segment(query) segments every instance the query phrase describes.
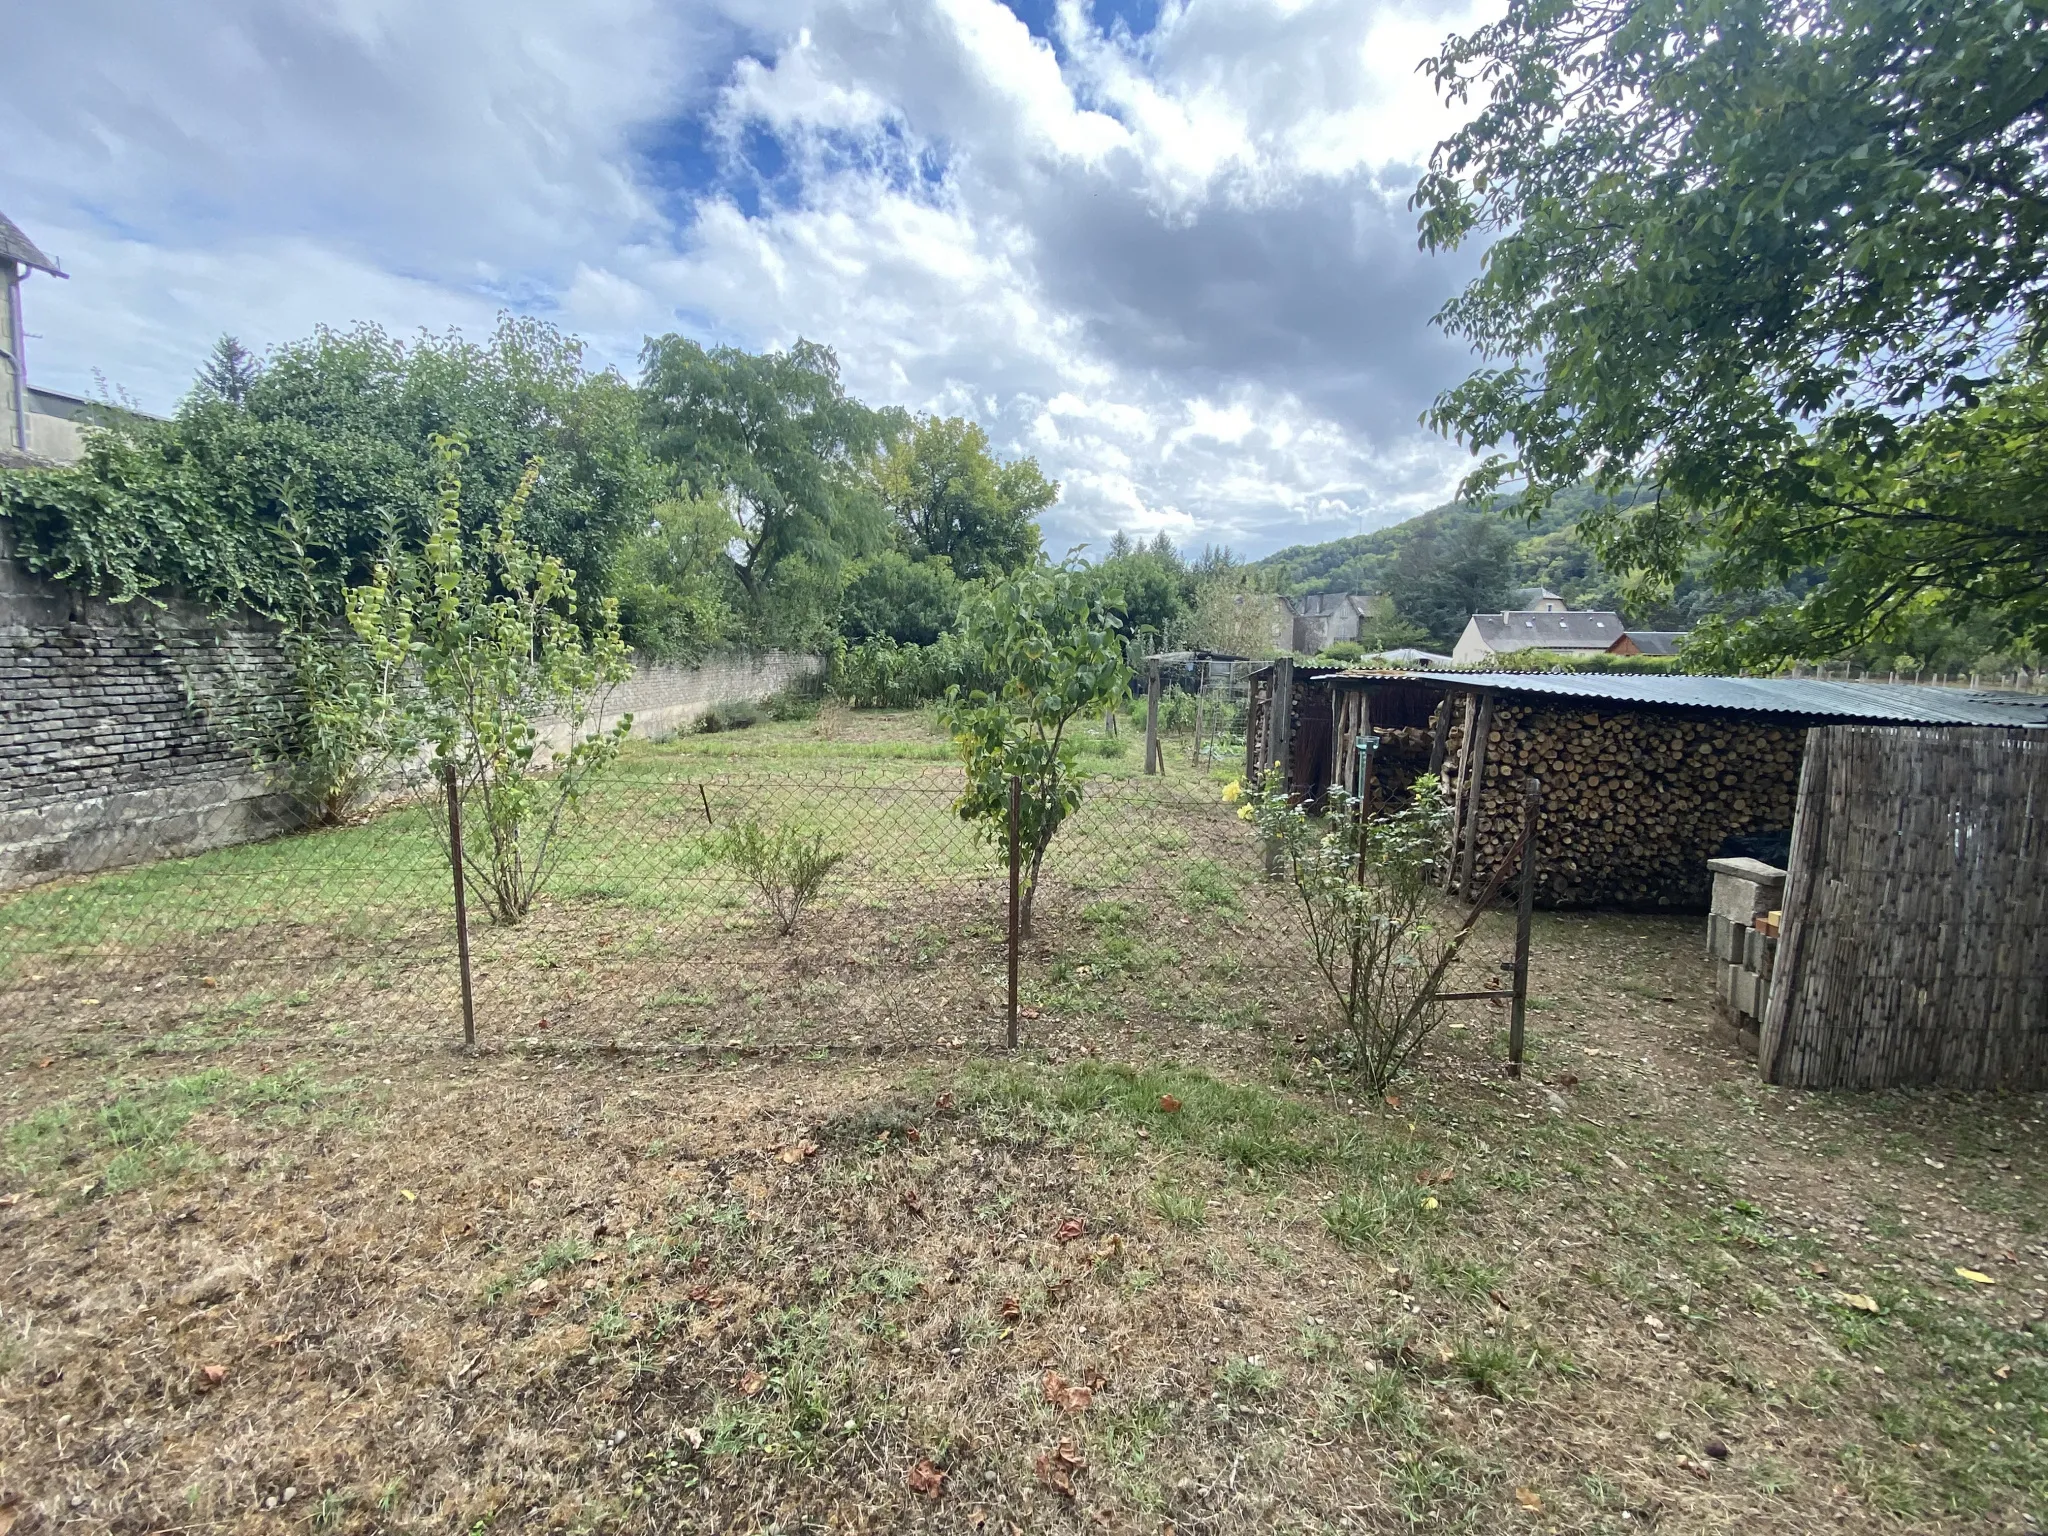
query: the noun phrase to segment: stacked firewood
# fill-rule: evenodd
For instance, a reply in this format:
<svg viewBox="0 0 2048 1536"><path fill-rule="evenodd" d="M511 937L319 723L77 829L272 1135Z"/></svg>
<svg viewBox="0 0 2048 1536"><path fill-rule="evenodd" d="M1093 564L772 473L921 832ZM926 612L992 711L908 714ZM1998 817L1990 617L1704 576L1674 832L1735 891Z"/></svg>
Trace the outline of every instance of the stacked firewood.
<svg viewBox="0 0 2048 1536"><path fill-rule="evenodd" d="M1549 906L1618 906L1641 909L1705 909L1711 882L1705 863L1729 835L1791 827L1805 733L1801 727L1701 712L1608 712L1515 704L1497 699L1483 761L1483 790L1476 819L1469 820L1470 796L1459 794L1461 832L1466 840L1476 834L1475 886L1505 857L1519 835L1523 785L1532 775L1543 782L1538 831L1538 900ZM1454 774L1462 735L1453 729L1450 745Z"/></svg>

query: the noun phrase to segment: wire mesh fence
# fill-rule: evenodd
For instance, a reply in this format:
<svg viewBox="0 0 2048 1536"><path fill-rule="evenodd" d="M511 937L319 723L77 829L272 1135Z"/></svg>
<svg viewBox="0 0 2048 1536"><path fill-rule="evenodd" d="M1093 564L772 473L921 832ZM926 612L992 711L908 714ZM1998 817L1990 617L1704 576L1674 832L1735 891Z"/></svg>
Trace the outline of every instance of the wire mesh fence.
<svg viewBox="0 0 2048 1536"><path fill-rule="evenodd" d="M886 1049L892 1044L988 1046L1002 1035L1006 962L1006 850L999 833L961 820L959 767L933 762L706 773L647 757L625 761L582 799L563 823L545 890L518 924L492 924L472 906L470 930L478 1037L483 1043ZM14 1013L77 1019L116 995L161 997L164 1038L185 1044L268 1030L345 1045L459 1040L461 1009L445 813L429 797L360 821L43 885L0 898L0 997ZM1249 831L1222 802L1211 778L1178 768L1161 777L1096 777L1048 852L1023 961L1030 995L1065 986L1093 963L1109 965L1154 920L1238 921L1263 900ZM837 859L811 904L784 934L756 882L730 853L730 832L746 825L798 834Z"/></svg>

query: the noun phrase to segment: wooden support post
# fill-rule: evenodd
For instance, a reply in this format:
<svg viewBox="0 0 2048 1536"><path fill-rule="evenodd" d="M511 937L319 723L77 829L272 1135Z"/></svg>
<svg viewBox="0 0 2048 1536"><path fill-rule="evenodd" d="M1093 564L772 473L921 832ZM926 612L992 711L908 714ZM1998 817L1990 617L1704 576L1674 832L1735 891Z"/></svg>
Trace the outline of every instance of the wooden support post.
<svg viewBox="0 0 2048 1536"><path fill-rule="evenodd" d="M1294 661L1284 656L1274 663L1274 746L1270 762L1278 763L1281 786L1291 794L1296 788L1292 781L1293 767L1292 759L1294 691Z"/></svg>
<svg viewBox="0 0 2048 1536"><path fill-rule="evenodd" d="M1194 709L1193 741L1190 761L1192 766L1200 767L1203 739L1206 681L1205 675L1198 684L1195 694Z"/></svg>
<svg viewBox="0 0 2048 1536"><path fill-rule="evenodd" d="M1532 777L1525 784L1522 824L1522 843L1509 1044L1509 1076L1520 1077L1524 1053L1528 974L1537 852L1536 837L1541 790L1540 780Z"/></svg>
<svg viewBox="0 0 2048 1536"><path fill-rule="evenodd" d="M1260 714L1260 683L1254 675L1246 681L1248 688L1245 727L1245 757L1242 784L1248 794L1258 782L1262 741L1268 727L1268 718Z"/></svg>
<svg viewBox="0 0 2048 1536"><path fill-rule="evenodd" d="M1456 879L1462 843L1466 786L1468 782L1477 709L1477 697L1469 692L1461 696L1462 716L1459 753L1450 770L1451 783L1448 799L1452 814L1451 835L1440 882L1445 893L1452 890Z"/></svg>
<svg viewBox="0 0 2048 1536"><path fill-rule="evenodd" d="M1489 691L1480 702L1470 767L1463 793L1467 803L1463 856L1459 875L1458 894L1470 901L1485 789L1484 775L1490 734L1494 717L1495 696Z"/></svg>
<svg viewBox="0 0 2048 1536"><path fill-rule="evenodd" d="M1361 688L1358 693L1357 717L1353 748L1358 785L1357 793L1360 804L1359 813L1361 821L1368 820L1372 812L1374 793L1374 740L1370 709L1369 695ZM1367 744L1363 752L1357 751L1360 742Z"/></svg>
<svg viewBox="0 0 2048 1536"><path fill-rule="evenodd" d="M1436 713L1428 772L1432 775L1439 775L1443 770L1446 753L1450 721L1453 710L1453 696L1447 689Z"/></svg>
<svg viewBox="0 0 2048 1536"><path fill-rule="evenodd" d="M462 839L460 794L455 763L445 760L442 765L447 807L463 1020L464 1044L466 1049L473 1049L475 1042L471 965L466 915L466 896Z"/></svg>
<svg viewBox="0 0 2048 1536"><path fill-rule="evenodd" d="M1144 774L1150 775L1163 773L1163 763L1158 732L1161 685L1160 669L1156 658L1147 662L1147 700Z"/></svg>
<svg viewBox="0 0 2048 1536"><path fill-rule="evenodd" d="M1009 1049L1016 1050L1019 1040L1019 1000L1021 829L1021 779L1013 774L1009 780L1008 830L1008 898L1007 985L1006 1036Z"/></svg>

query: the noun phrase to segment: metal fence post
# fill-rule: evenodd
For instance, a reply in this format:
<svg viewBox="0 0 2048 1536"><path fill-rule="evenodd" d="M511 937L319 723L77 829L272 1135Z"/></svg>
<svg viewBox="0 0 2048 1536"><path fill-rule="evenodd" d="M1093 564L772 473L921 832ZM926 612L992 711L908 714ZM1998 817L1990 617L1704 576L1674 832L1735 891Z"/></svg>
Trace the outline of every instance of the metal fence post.
<svg viewBox="0 0 2048 1536"><path fill-rule="evenodd" d="M1519 885L1509 1048L1509 1076L1520 1077L1523 1059L1529 959L1535 882L1536 844L1536 826L1541 790L1540 780L1532 777L1525 784L1522 833L1522 865Z"/></svg>
<svg viewBox="0 0 2048 1536"><path fill-rule="evenodd" d="M443 760L443 776L447 805L461 991L465 1048L474 1049L475 1039L471 967L466 915L466 899L462 842L460 795L455 763Z"/></svg>
<svg viewBox="0 0 2048 1536"><path fill-rule="evenodd" d="M1009 780L1008 848L1009 876L1007 960L1007 1045L1014 1050L1019 1044L1019 990L1021 826L1021 779L1013 774Z"/></svg>

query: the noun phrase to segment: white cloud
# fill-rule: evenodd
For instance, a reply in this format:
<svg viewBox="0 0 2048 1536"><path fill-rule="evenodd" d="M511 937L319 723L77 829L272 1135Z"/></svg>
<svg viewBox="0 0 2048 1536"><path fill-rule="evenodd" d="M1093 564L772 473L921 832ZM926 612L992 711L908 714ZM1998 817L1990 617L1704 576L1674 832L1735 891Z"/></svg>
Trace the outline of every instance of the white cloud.
<svg viewBox="0 0 2048 1536"><path fill-rule="evenodd" d="M0 130L12 145L0 205L71 265L71 284L36 282L29 295L39 377L75 388L97 367L159 409L174 402L213 335L285 340L324 322L483 329L501 306L538 310L589 338L593 356L632 371L643 334L672 328L757 348L807 335L837 347L850 385L869 399L980 418L1009 451L1034 452L1067 490L1047 535L1053 547L1116 528L1257 547L1338 533L1430 505L1455 477L1459 456L1415 426L1418 409L1466 363L1425 322L1465 269L1420 258L1403 204L1416 161L1451 124L1413 65L1465 16L1442 6L1323 0L1170 0L1149 36L1105 32L1066 0L1050 43L991 0L727 0L720 8L609 0L563 7L522 0L161 3L143 8L89 0L24 14L0 63Z"/></svg>

